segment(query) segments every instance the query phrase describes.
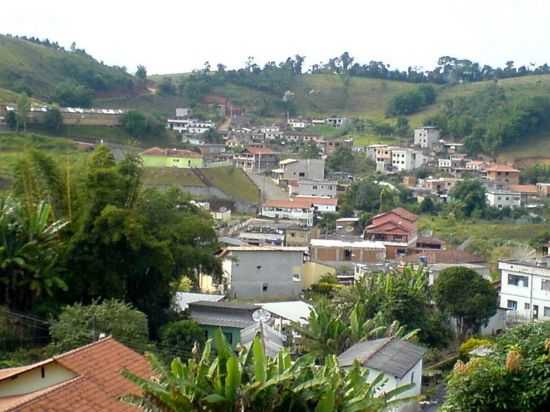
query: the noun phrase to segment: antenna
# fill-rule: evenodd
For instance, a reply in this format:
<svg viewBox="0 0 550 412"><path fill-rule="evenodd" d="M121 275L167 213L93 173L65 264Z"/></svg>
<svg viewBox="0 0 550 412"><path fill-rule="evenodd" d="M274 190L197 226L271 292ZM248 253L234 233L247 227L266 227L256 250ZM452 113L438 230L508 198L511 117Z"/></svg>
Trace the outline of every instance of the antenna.
<svg viewBox="0 0 550 412"><path fill-rule="evenodd" d="M266 322L270 320L271 318L271 313L263 309L258 309L258 310L252 313L252 319L256 322Z"/></svg>

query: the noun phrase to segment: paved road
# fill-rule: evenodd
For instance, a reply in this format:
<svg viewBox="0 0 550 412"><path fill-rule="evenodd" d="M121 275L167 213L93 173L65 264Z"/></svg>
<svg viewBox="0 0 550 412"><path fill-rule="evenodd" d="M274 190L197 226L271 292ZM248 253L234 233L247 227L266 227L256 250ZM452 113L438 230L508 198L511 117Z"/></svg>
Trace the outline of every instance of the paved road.
<svg viewBox="0 0 550 412"><path fill-rule="evenodd" d="M280 187L269 177L268 177L250 172L246 172L249 176L260 189L262 192L262 200L284 199L288 199L288 193Z"/></svg>

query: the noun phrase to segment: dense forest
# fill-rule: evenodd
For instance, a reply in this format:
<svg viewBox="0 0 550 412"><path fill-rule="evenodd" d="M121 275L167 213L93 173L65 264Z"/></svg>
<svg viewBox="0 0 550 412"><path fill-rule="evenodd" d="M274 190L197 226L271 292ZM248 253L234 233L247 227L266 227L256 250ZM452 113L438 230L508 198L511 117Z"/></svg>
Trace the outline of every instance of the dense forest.
<svg viewBox="0 0 550 412"><path fill-rule="evenodd" d="M550 98L543 96L519 97L512 97L507 94L504 89L496 85L491 85L470 96L460 96L444 101L442 111L425 120L425 124L436 125L441 128L443 135L458 138L464 138L465 147L469 154L482 153L494 155L498 149L520 141L528 135L538 131L547 126L550 119Z"/></svg>

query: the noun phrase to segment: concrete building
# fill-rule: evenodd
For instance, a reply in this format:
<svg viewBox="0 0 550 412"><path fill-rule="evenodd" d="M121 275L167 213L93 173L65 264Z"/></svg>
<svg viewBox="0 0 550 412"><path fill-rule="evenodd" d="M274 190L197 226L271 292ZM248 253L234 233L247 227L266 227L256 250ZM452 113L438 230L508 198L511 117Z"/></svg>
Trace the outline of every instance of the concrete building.
<svg viewBox="0 0 550 412"><path fill-rule="evenodd" d="M440 177L442 178L428 178L423 180L421 186L422 187L436 194L441 195L448 194L456 184L463 179L451 178L446 178Z"/></svg>
<svg viewBox="0 0 550 412"><path fill-rule="evenodd" d="M312 261L327 262L346 262L369 263L376 263L384 261L386 257L386 251L385 247L381 242L371 241L366 241L359 238L351 240L327 239L311 239L310 244L310 252Z"/></svg>
<svg viewBox="0 0 550 412"><path fill-rule="evenodd" d="M306 247L278 247L266 246L262 247L244 246L227 248L221 253L223 274L228 296L235 298L270 298L297 297L303 289L303 273L304 257L308 250Z"/></svg>
<svg viewBox="0 0 550 412"><path fill-rule="evenodd" d="M332 138L326 138L318 142L318 143L322 150L325 155L329 156L333 154L338 148L342 147L351 150L353 146L353 139Z"/></svg>
<svg viewBox="0 0 550 412"><path fill-rule="evenodd" d="M525 207L533 205L536 205L540 203L540 197L536 185L530 185L510 185L509 190L515 193L519 193L521 200L521 206Z"/></svg>
<svg viewBox="0 0 550 412"><path fill-rule="evenodd" d="M427 159L421 151L416 150L408 148L393 148L391 151L391 159L392 169L395 171L411 171L416 169L420 167L426 163Z"/></svg>
<svg viewBox="0 0 550 412"><path fill-rule="evenodd" d="M378 393L383 393L405 385L412 384L411 388L399 394L398 398L408 398L420 395L422 386L423 357L427 350L415 344L393 337L386 337L357 343L338 356L339 365L344 368L351 368L356 360L364 367L371 371L366 379L373 381L382 373L384 377L383 384ZM410 401L414 404L406 403L390 410L395 411L409 411L418 410L415 401Z"/></svg>
<svg viewBox="0 0 550 412"><path fill-rule="evenodd" d="M431 126L425 126L425 127L414 129L414 145L422 147L420 148L430 149L439 142L440 138L440 131L437 127Z"/></svg>
<svg viewBox="0 0 550 412"><path fill-rule="evenodd" d="M538 194L543 198L550 197L550 183L544 183L540 182L536 184Z"/></svg>
<svg viewBox="0 0 550 412"><path fill-rule="evenodd" d="M486 196L487 204L491 207L500 209L505 208L518 208L522 206L521 199L521 194L519 193L508 190L490 189L486 191Z"/></svg>
<svg viewBox="0 0 550 412"><path fill-rule="evenodd" d="M333 117L326 118L324 123L327 125L337 128L341 128L345 127L349 124L350 120L348 118L344 117L333 116Z"/></svg>
<svg viewBox="0 0 550 412"><path fill-rule="evenodd" d="M299 180L294 183L289 185L290 194L298 196L325 197L336 198L338 182L336 181L314 180Z"/></svg>
<svg viewBox="0 0 550 412"><path fill-rule="evenodd" d="M277 169L272 170L272 177L278 182L283 181L308 179L315 180L323 180L325 176L325 160L321 159L286 159L280 161Z"/></svg>
<svg viewBox="0 0 550 412"><path fill-rule="evenodd" d="M550 320L550 259L544 258L540 260L505 260L499 261L498 265L501 275L500 306L509 309L509 319L521 321L536 320L541 319Z"/></svg>
<svg viewBox="0 0 550 412"><path fill-rule="evenodd" d="M309 197L303 196L287 199L275 199L269 200L263 204L260 212L261 216L277 219L286 219L300 221L308 226L312 226L315 213L334 213L337 209L337 199L318 197Z"/></svg>
<svg viewBox="0 0 550 412"><path fill-rule="evenodd" d="M205 133L210 130L215 128L215 124L211 121L202 121L197 119L187 118L174 118L170 119L167 119L167 123L166 128L177 132L182 133L188 134L197 135Z"/></svg>
<svg viewBox="0 0 550 412"><path fill-rule="evenodd" d="M288 122L288 126L294 129L304 129L309 126L309 122L307 120L301 119L289 119Z"/></svg>
<svg viewBox="0 0 550 412"><path fill-rule="evenodd" d="M510 166L506 165L497 164L493 164L488 166L483 170L488 181L500 186L517 185L519 184L520 171Z"/></svg>
<svg viewBox="0 0 550 412"><path fill-rule="evenodd" d="M268 171L277 167L278 161L278 155L274 153L270 148L249 146L247 149L234 157L234 162L237 167L247 170L258 172Z"/></svg>
<svg viewBox="0 0 550 412"><path fill-rule="evenodd" d="M179 168L200 168L204 167L204 161L202 155L199 153L188 150L176 149L165 149L154 147L143 151L140 155L142 159L144 167L158 167L162 168L166 167Z"/></svg>

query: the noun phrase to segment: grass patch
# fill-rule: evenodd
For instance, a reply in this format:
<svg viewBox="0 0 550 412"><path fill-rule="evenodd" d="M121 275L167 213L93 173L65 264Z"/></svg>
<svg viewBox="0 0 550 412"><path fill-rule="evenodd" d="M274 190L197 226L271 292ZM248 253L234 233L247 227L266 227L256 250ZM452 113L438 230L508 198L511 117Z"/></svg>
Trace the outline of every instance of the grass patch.
<svg viewBox="0 0 550 412"><path fill-rule="evenodd" d="M367 146L373 144L399 144L400 142L398 138L386 136L372 135L362 135L358 136L352 136L354 146Z"/></svg>
<svg viewBox="0 0 550 412"><path fill-rule="evenodd" d="M260 203L260 193L258 188L245 173L245 172L238 168L232 167L220 167L218 168L201 169L204 174L214 185L233 198L247 201L251 203Z"/></svg>
<svg viewBox="0 0 550 412"><path fill-rule="evenodd" d="M190 169L170 168L148 168L144 168L144 183L148 186L177 186L181 187L190 186L206 186Z"/></svg>
<svg viewBox="0 0 550 412"><path fill-rule="evenodd" d="M531 239L549 229L547 224L519 224L512 222L501 222L477 220L465 221L461 221L451 218L436 216L421 216L418 222L418 227L420 231L425 230L431 230L435 236L440 237L453 245L458 245L470 238L474 239L491 240L514 241L527 243Z"/></svg>
<svg viewBox="0 0 550 412"><path fill-rule="evenodd" d="M216 168L201 169L202 172L214 187L219 189L229 196L236 200L242 200L257 204L260 200L260 195L257 187L240 168L228 167L220 167ZM190 169L168 168L145 168L144 177L144 183L148 186L159 186L163 187L172 186L180 187L184 190L186 186L206 187L206 183L197 177Z"/></svg>
<svg viewBox="0 0 550 412"><path fill-rule="evenodd" d="M32 133L19 134L13 133L0 133L0 180L4 182L10 182L12 177L14 164L24 155L25 150L33 148L38 149L52 156L60 161L75 161L87 155L78 150L74 142L64 138L45 136ZM1 184L3 188L7 185Z"/></svg>

